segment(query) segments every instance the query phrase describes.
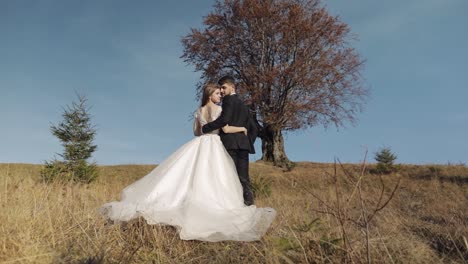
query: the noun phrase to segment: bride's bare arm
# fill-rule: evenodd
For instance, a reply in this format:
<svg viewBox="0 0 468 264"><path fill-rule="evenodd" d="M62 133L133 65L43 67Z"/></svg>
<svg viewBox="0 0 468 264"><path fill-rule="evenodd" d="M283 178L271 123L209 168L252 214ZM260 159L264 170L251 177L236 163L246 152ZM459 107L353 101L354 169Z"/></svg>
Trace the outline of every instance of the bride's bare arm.
<svg viewBox="0 0 468 264"><path fill-rule="evenodd" d="M227 126L222 127L223 132L226 133L236 133L243 132L246 136L247 134L247 129L245 127L241 127L233 126L225 125Z"/></svg>
<svg viewBox="0 0 468 264"><path fill-rule="evenodd" d="M195 136L199 136L203 133L201 133L201 128L200 123L197 117L194 118L193 131Z"/></svg>

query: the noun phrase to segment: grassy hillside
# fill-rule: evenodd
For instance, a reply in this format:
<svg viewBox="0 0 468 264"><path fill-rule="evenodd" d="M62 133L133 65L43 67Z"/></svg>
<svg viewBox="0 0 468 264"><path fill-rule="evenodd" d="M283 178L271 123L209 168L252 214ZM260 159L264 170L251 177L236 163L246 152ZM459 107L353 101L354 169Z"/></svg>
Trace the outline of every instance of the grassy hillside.
<svg viewBox="0 0 468 264"><path fill-rule="evenodd" d="M223 242L215 243L180 240L174 228L166 226L149 226L142 219L123 224L115 225L102 220L95 211L103 203L118 199L120 191L126 186L151 171L155 165L125 165L100 167L100 176L96 182L88 185L55 183L46 185L39 181L40 165L22 164L0 164L0 263L217 263L321 263L366 262L369 257L374 263L466 263L468 259L468 168L461 165L403 165L399 172L381 177L370 174L360 165L348 164L340 165L317 163L299 163L292 172L286 172L262 163L251 163L251 176L258 190L257 207L267 206L275 208L278 214L266 236L260 242ZM398 188L391 194L398 183ZM393 198L386 204L389 197Z"/></svg>

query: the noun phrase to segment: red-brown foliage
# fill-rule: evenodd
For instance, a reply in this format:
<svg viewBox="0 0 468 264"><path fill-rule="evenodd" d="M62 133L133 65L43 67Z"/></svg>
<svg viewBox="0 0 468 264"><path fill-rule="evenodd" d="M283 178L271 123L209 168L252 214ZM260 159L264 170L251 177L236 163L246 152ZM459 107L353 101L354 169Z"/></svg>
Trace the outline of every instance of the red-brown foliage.
<svg viewBox="0 0 468 264"><path fill-rule="evenodd" d="M331 16L318 0L297 1L289 0L228 0L216 1L213 11L204 18L204 29L192 29L190 33L182 39L184 50L182 57L185 61L194 65L196 70L202 72L201 82L198 86L198 93L202 83L215 80L224 74L231 74L238 80L237 91L248 102L255 114L262 133L264 160L276 161L274 151L282 151L285 159L284 151L282 144L281 131L303 129L318 125L327 125L343 126L346 121L354 122L366 98L368 90L362 87L360 74L363 62L356 50L350 46L350 28L337 17Z"/></svg>

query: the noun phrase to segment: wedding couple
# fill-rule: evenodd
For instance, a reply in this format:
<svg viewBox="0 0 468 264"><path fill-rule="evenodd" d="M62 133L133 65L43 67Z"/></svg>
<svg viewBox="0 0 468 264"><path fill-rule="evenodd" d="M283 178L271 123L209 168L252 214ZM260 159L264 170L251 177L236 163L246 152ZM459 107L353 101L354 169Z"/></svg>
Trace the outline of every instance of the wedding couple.
<svg viewBox="0 0 468 264"><path fill-rule="evenodd" d="M218 85L208 84L204 87L201 104L194 116L194 133L196 137L182 146L146 176L123 189L120 200L104 204L99 210L102 215L117 222L130 220L141 216L150 224L159 224L172 225L178 229L180 238L186 240L221 241L225 240L252 241L261 239L275 217L276 211L271 208L257 208L254 204L249 175L249 153L255 153L253 143L257 133L257 128L249 114L249 110L235 93L235 80L230 76L224 76L218 81ZM218 105L223 94L222 107Z"/></svg>

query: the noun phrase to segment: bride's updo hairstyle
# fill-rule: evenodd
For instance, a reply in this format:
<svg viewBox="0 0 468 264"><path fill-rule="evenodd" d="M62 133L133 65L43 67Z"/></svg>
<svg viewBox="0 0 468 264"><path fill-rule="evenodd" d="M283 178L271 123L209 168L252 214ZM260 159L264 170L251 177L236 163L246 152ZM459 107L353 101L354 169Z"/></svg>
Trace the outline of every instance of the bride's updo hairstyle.
<svg viewBox="0 0 468 264"><path fill-rule="evenodd" d="M209 97L218 89L220 89L221 88L217 85L212 83L209 83L204 86L203 93L201 101L201 105L202 107L206 105L208 103L210 99Z"/></svg>

